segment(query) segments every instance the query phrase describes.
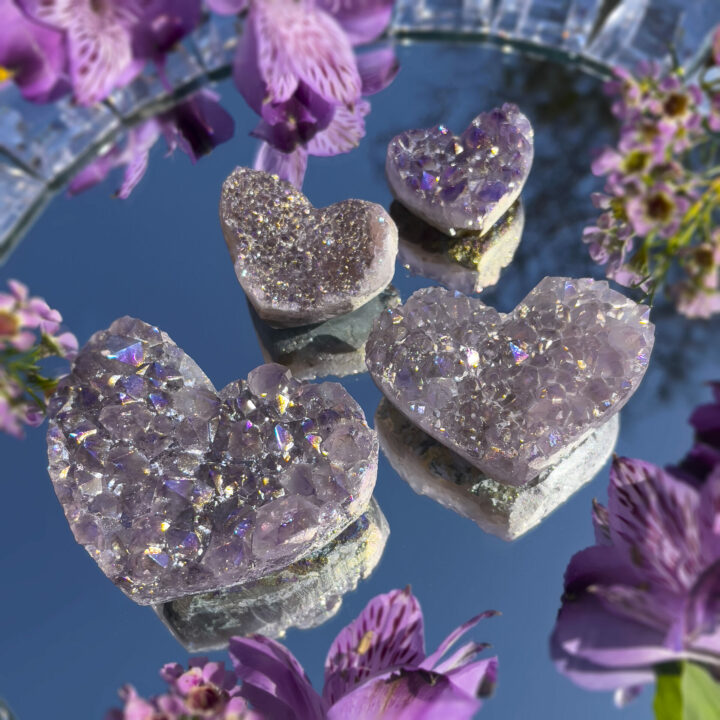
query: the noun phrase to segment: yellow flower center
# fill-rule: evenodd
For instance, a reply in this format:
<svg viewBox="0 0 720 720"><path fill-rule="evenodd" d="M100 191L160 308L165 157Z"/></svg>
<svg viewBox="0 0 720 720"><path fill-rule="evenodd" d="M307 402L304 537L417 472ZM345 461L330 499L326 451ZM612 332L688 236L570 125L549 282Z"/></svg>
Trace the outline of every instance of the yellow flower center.
<svg viewBox="0 0 720 720"><path fill-rule="evenodd" d="M19 320L16 315L4 310L0 310L0 337L13 337L16 333L20 324Z"/></svg>
<svg viewBox="0 0 720 720"><path fill-rule="evenodd" d="M0 84L4 83L11 80L14 76L14 71L10 69L0 65Z"/></svg>

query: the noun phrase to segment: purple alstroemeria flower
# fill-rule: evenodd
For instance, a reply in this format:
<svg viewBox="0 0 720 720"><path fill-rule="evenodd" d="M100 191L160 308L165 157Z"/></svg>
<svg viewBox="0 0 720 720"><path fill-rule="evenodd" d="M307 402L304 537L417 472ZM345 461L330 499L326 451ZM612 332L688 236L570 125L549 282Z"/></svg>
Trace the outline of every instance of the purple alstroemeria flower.
<svg viewBox="0 0 720 720"><path fill-rule="evenodd" d="M140 72L146 61L150 59L161 62L162 57L179 39L192 30L200 18L200 0L150 0L146 3L135 0L17 0L31 18L64 33L74 94L79 103L87 105L103 100L116 88L127 84Z"/></svg>
<svg viewBox="0 0 720 720"><path fill-rule="evenodd" d="M690 420L697 430L696 446L678 468L663 469L642 460L622 458L613 461L608 508L595 504L593 517L597 544L575 555L566 570L563 602L551 641L551 652L559 670L585 688L597 690L617 690L619 701L635 695L639 685L652 682L656 665L679 660L690 660L720 667L720 386L715 385L715 403L699 408Z"/></svg>
<svg viewBox="0 0 720 720"><path fill-rule="evenodd" d="M41 103L54 101L71 90L67 71L67 60L63 34L28 18L13 0L0 0L0 87L3 81L12 80L19 88L23 96L28 100Z"/></svg>
<svg viewBox="0 0 720 720"><path fill-rule="evenodd" d="M352 46L373 40L383 32L390 19L392 0L316 0L209 0L210 9L223 14L249 10L234 62L234 79L237 87L252 109L262 118L253 134L282 152L288 153L305 144L329 126L338 108L344 108L353 114L360 98L380 91L392 81L399 68L394 53L388 49L355 56Z"/></svg>
<svg viewBox="0 0 720 720"><path fill-rule="evenodd" d="M435 652L426 656L424 648L423 616L419 604L407 588L378 596L369 603L357 619L340 632L328 652L325 667L325 681L322 696L314 690L300 665L290 652L277 642L261 636L232 638L229 651L237 674L242 681L240 693L263 717L293 720L360 720L364 718L403 720L422 717L426 720L464 719L473 717L481 706L481 698L490 694L496 682L497 658L475 660L476 655L487 646L471 642L464 645L443 662L442 657L461 636L481 619L496 614L491 612L481 614L452 632Z"/></svg>
<svg viewBox="0 0 720 720"><path fill-rule="evenodd" d="M318 133L304 145L300 145L290 152L282 152L269 142L262 141L254 162L254 168L275 174L301 189L310 155L325 157L349 152L358 145L365 133L364 117L371 111L368 101L360 100L351 112L342 106L337 108L328 127Z"/></svg>
<svg viewBox="0 0 720 720"><path fill-rule="evenodd" d="M69 184L69 192L74 195L84 191L104 180L113 168L122 166L126 168L122 183L116 195L123 199L127 198L143 176L147 168L150 151L162 134L165 138L170 155L177 147L187 154L193 163L219 145L229 140L234 134L234 120L219 104L219 96L208 90L201 90L186 100L167 111L138 125L130 130L125 145L118 144L97 158L77 174Z"/></svg>

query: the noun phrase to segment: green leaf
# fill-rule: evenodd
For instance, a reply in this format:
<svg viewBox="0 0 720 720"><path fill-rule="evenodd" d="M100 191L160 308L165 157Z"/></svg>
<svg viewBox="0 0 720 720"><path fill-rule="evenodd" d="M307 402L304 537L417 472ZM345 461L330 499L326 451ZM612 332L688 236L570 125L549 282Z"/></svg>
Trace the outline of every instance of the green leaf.
<svg viewBox="0 0 720 720"><path fill-rule="evenodd" d="M661 667L658 671L658 675L654 706L656 720L720 720L720 685L704 667L690 662L681 662Z"/></svg>

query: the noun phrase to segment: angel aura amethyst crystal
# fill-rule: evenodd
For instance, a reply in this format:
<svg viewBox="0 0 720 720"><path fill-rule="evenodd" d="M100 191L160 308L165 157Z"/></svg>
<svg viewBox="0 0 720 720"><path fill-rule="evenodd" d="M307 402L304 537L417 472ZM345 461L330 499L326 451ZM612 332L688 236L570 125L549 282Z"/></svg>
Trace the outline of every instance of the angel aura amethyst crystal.
<svg viewBox="0 0 720 720"><path fill-rule="evenodd" d="M467 233L482 234L491 228L517 199L529 174L533 158L533 129L527 117L514 104L505 104L500 108L478 115L460 136L455 136L443 125L428 129L408 130L395 137L389 144L386 160L386 174L392 194L413 213L446 234L453 235Z"/></svg>
<svg viewBox="0 0 720 720"><path fill-rule="evenodd" d="M638 386L646 370L654 338L654 328L648 319L649 309L610 289L606 282L547 277L507 316L478 300L435 287L415 292L404 305L387 311L378 319L367 343L367 362L371 375L386 397L419 428L459 454L494 480L512 485L523 485L568 454L593 431L621 409Z"/></svg>
<svg viewBox="0 0 720 720"><path fill-rule="evenodd" d="M267 173L239 167L228 177L223 185L220 207L222 229L240 284L261 318L275 327L294 327L320 322L355 310L379 294L393 279L397 251L397 231L391 218L381 206L366 201L351 199L316 210L304 195L289 183Z"/></svg>
<svg viewBox="0 0 720 720"><path fill-rule="evenodd" d="M301 384L281 365L263 365L218 392L195 362L158 328L128 317L116 320L109 329L95 334L80 352L69 376L63 379L50 403L48 440L51 478L76 540L92 555L104 573L138 604L152 604L253 580L294 562L325 545L366 511L377 474L377 436L367 425L361 408L338 383Z"/></svg>

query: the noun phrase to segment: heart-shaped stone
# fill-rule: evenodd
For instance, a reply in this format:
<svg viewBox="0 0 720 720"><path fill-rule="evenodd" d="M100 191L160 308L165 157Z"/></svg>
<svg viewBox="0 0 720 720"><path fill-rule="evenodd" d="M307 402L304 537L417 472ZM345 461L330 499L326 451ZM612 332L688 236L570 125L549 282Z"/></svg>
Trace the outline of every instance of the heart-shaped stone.
<svg viewBox="0 0 720 720"><path fill-rule="evenodd" d="M395 137L389 144L386 160L386 172L390 188L395 197L415 214L443 232L452 235L470 232L481 234L489 230L517 199L529 174L533 157L533 129L528 119L515 105L507 103L500 108L478 115L460 136L455 136L443 125L428 129L409 130Z"/></svg>
<svg viewBox="0 0 720 720"><path fill-rule="evenodd" d="M419 427L469 461L494 480L513 485L522 485L561 459L597 427L604 423L627 402L644 375L654 340L654 328L648 319L649 310L608 287L608 283L588 279L546 278L507 316L477 300L437 287L415 292L404 305L380 316L367 343L367 362L371 375L386 397Z"/></svg>
<svg viewBox="0 0 720 720"><path fill-rule="evenodd" d="M239 167L223 183L220 207L222 229L240 283L260 317L272 325L282 327L312 324L352 311L379 294L392 280L397 252L397 231L391 218L381 206L366 201L350 199L321 209L315 209L304 195L289 183L267 173Z"/></svg>
<svg viewBox="0 0 720 720"><path fill-rule="evenodd" d="M48 440L51 478L73 532L107 576L139 604L157 603L253 580L285 566L323 546L363 513L369 503L377 472L377 439L355 400L338 383L301 384L281 365L262 365L218 393L198 365L157 328L131 318L122 318L92 337L76 358L70 375L62 380L50 404Z"/></svg>

